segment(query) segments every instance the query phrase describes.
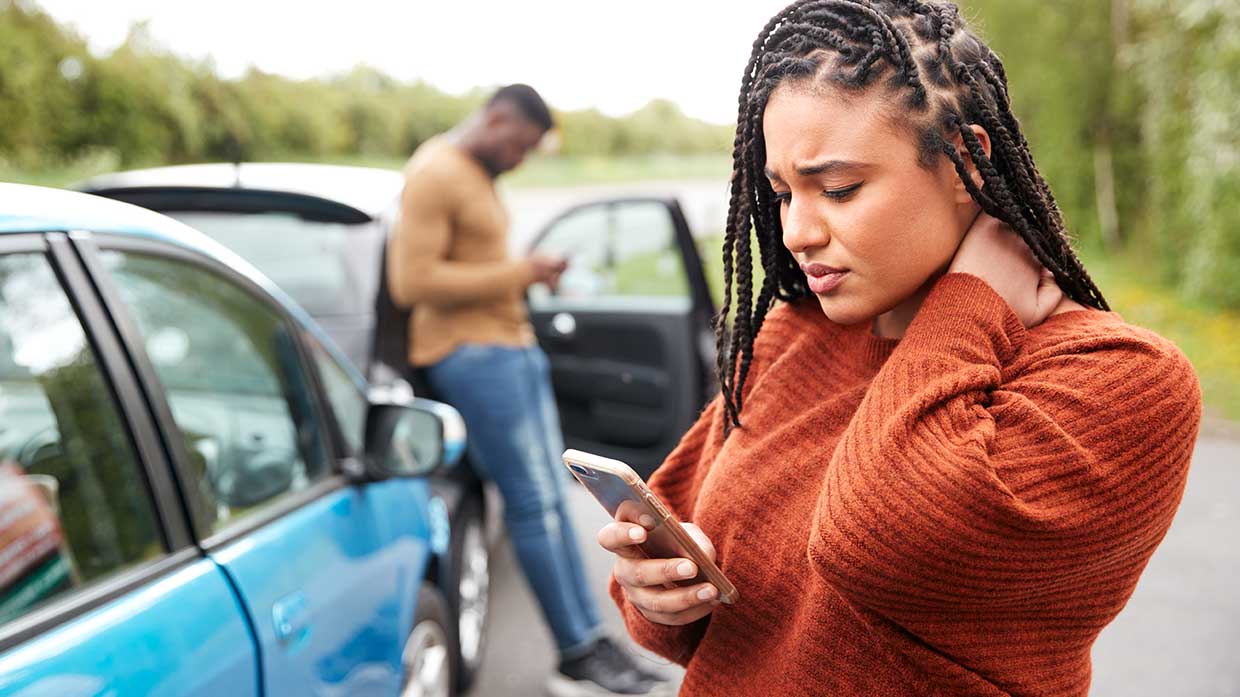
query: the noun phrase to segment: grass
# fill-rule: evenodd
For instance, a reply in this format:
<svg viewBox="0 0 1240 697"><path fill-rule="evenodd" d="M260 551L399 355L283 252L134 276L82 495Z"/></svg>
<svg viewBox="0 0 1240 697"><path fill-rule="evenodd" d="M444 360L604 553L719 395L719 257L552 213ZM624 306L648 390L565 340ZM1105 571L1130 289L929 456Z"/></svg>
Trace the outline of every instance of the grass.
<svg viewBox="0 0 1240 697"><path fill-rule="evenodd" d="M1138 263L1129 257L1084 254L1084 260L1091 274L1111 305L1126 321L1150 329L1174 342L1193 363L1201 384L1208 414L1234 422L1240 422L1240 312L1185 301L1174 290L1158 284L1145 282L1151 275Z"/></svg>
<svg viewBox="0 0 1240 697"><path fill-rule="evenodd" d="M613 157L592 156L563 157L542 154L531 157L523 166L502 178L506 186L519 188L552 187L649 181L667 181L700 178L726 179L731 167L731 157L727 154L693 155L640 155ZM165 163L124 166L107 153L100 153L73 161L35 169L21 169L0 161L0 182L12 182L57 187L63 187L98 174L147 166L158 166ZM401 157L361 156L336 156L317 160L301 157L271 158L282 161L314 162L401 170L406 159Z"/></svg>
<svg viewBox="0 0 1240 697"><path fill-rule="evenodd" d="M726 179L732 167L730 154L690 155L653 155L565 157L538 154L531 157L520 167L502 178L506 186L519 188L558 187L597 184L681 180L699 178ZM334 164L399 169L404 166L405 158L355 156L329 158L323 162Z"/></svg>
<svg viewBox="0 0 1240 697"><path fill-rule="evenodd" d="M34 169L18 168L0 158L0 182L7 182L61 188L96 175L117 171L121 168L119 161L114 155L106 151L99 151L68 162L59 163Z"/></svg>

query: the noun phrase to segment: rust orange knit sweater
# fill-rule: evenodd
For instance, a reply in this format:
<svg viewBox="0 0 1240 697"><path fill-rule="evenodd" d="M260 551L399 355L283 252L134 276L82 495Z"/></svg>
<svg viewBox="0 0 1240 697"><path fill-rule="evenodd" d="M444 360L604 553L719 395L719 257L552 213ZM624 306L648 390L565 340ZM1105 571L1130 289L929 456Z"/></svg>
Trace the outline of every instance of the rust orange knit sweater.
<svg viewBox="0 0 1240 697"><path fill-rule="evenodd" d="M721 567L740 590L740 601L684 628L653 624L629 605L613 579L611 590L632 635L642 645L687 667L681 696L790 697L800 695L1087 695L1090 678L1090 648L1101 629L1121 611L1179 504L1200 418L1200 389L1189 362L1172 344L1109 313L1086 310L1061 314L1027 331L999 295L977 277L952 273L939 280L900 342L876 338L864 326L844 327L827 321L814 301L774 308L759 336L742 415L744 426L722 446L719 400L712 404L649 483L682 520L697 522L717 546Z"/></svg>

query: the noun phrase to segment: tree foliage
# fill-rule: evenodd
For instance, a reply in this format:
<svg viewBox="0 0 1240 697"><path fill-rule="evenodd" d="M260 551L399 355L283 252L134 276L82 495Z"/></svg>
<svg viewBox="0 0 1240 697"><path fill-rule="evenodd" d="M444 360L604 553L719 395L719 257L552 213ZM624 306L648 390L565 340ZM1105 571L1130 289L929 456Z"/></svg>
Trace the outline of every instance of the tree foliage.
<svg viewBox="0 0 1240 697"><path fill-rule="evenodd" d="M103 58L91 56L83 39L58 25L29 2L0 2L0 144L0 159L19 167L36 168L70 160L97 149L109 150L125 166L150 163L295 157L301 159L339 155L397 156L411 152L421 142L454 126L481 104L487 92L479 89L462 96L449 95L425 83L404 84L371 67L359 66L339 76L301 81L252 70L237 79L221 79L210 63L188 61L155 42L143 24L135 24L122 46ZM565 155L614 155L664 153L691 154L720 152L730 144L730 128L706 124L683 115L671 102L656 101L626 118L613 118L594 111L560 112L561 152Z"/></svg>
<svg viewBox="0 0 1240 697"><path fill-rule="evenodd" d="M1015 110L1025 129L1036 159L1055 192L1071 229L1087 243L1101 243L1108 213L1115 215L1115 239L1111 249L1136 255L1152 273L1182 289L1190 298L1240 308L1240 128L1240 3L1230 0L964 0L967 13L1007 66ZM1114 189L1111 202L1106 199L1107 183Z"/></svg>

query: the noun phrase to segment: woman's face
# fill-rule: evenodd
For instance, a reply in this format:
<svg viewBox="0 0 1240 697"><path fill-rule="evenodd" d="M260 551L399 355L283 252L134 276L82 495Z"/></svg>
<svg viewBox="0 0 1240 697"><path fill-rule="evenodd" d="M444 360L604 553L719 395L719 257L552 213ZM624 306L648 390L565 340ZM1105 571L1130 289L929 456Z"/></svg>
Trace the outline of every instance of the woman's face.
<svg viewBox="0 0 1240 697"><path fill-rule="evenodd" d="M978 208L963 188L950 160L941 156L930 170L921 166L912 134L893 125L884 111L884 100L871 94L846 95L829 88L794 84L778 87L768 101L763 121L767 159L766 173L779 201L784 244L801 265L823 311L831 320L845 325L870 320L910 302L921 304L919 291L946 268Z"/></svg>

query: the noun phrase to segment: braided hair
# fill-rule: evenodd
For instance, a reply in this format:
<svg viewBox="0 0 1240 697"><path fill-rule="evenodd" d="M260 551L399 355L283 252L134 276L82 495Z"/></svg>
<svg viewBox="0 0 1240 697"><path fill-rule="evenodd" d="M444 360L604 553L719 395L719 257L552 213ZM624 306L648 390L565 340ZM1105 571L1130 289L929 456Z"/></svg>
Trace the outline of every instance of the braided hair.
<svg viewBox="0 0 1240 697"><path fill-rule="evenodd" d="M794 301L812 296L806 278L792 254L783 246L779 208L763 171L766 161L763 121L766 104L774 89L786 82L817 80L849 92L862 93L879 84L888 98L899 101L917 143L919 165L930 169L942 155L950 159L970 195L984 211L1014 229L1070 298L1091 308L1110 309L1074 252L1052 192L1034 164L1028 145L1011 110L1005 71L998 56L966 28L954 3L911 0L797 0L770 19L756 39L741 82L730 197L723 248L724 299L715 323L718 374L723 394L725 435L740 424L745 382L753 356L754 340L775 300ZM754 299L751 234L756 237L764 279ZM978 187L953 143L958 136L984 183ZM989 157L970 125L979 124L991 135L992 151Z"/></svg>

